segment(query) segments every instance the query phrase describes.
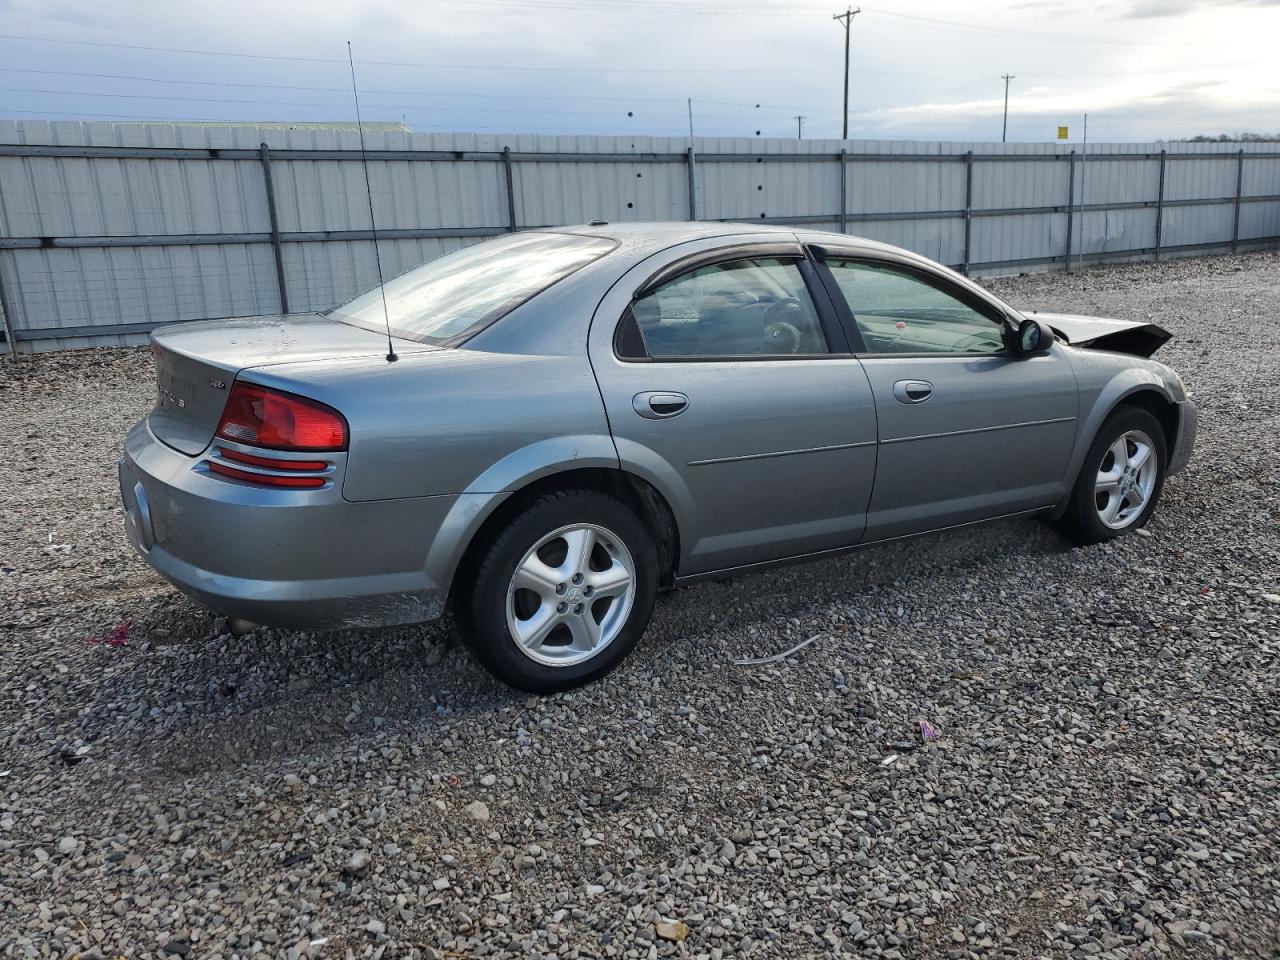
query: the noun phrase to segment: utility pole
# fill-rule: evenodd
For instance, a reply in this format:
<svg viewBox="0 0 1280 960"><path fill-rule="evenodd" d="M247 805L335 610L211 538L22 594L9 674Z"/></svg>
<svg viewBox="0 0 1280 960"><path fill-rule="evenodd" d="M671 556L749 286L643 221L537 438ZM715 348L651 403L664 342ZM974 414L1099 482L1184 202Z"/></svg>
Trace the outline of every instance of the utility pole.
<svg viewBox="0 0 1280 960"><path fill-rule="evenodd" d="M794 117L797 121L797 138L798 140L802 139L802 128L803 122L806 117L802 115L798 115Z"/></svg>
<svg viewBox="0 0 1280 960"><path fill-rule="evenodd" d="M1005 82L1004 111L1004 118L1002 128L1002 143L1006 142L1007 130L1008 101L1009 85L1010 81L1016 77L1012 75L1002 75L1002 78Z"/></svg>
<svg viewBox="0 0 1280 960"><path fill-rule="evenodd" d="M697 221L697 202L694 135L694 125L692 107L692 98L687 98L689 127L688 170L689 220Z"/></svg>
<svg viewBox="0 0 1280 960"><path fill-rule="evenodd" d="M1081 188L1080 221L1080 254L1082 258L1085 253L1086 236L1085 231L1086 226L1087 192L1086 170L1088 141L1087 136L1087 126L1088 116L1086 111L1083 116L1082 152L1080 172Z"/></svg>
<svg viewBox="0 0 1280 960"><path fill-rule="evenodd" d="M833 16L833 20L843 22L845 31L844 83L843 108L843 128L842 139L848 140L849 88L850 48L850 37L851 23L854 16L861 12L860 8L854 9L846 7L846 13Z"/></svg>

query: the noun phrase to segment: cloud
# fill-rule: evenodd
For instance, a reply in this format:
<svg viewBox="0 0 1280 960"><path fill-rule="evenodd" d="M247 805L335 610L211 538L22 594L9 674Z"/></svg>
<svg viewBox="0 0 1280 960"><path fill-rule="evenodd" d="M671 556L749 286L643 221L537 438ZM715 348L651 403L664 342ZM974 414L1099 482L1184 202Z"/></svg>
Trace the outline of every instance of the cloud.
<svg viewBox="0 0 1280 960"><path fill-rule="evenodd" d="M1096 2L1083 4L1069 0L1023 0L1013 5L1012 9L1034 12L1044 16L1070 15L1077 16L1084 11L1091 15L1113 20L1173 18L1211 8L1224 9L1230 8L1249 9L1280 9L1280 0L1126 0L1122 2Z"/></svg>
<svg viewBox="0 0 1280 960"><path fill-rule="evenodd" d="M344 39L353 41L368 120L404 121L421 130L684 136L687 132L686 98L692 98L699 136L795 137L797 115L805 115L805 137L838 137L842 118L843 31L816 7L750 3L731 18L716 14L705 4L635 4L499 0L483 3L322 0L221 0L216 6L149 0L104 5L94 0L0 0L5 32L89 43L9 41L3 47L9 86L0 115L73 117L78 112L141 118L324 120L349 114ZM859 17L854 26L849 130L855 137L1000 138L1005 73L1013 74L1009 139L1051 138L1058 125L1089 111L1091 135L1122 140L1228 128L1280 128L1280 89L1271 48L1280 25L1280 0L980 0L962 14L945 0L914 0L913 11L932 20ZM241 51L251 57L197 56L164 48ZM273 55L321 60L272 60Z"/></svg>
<svg viewBox="0 0 1280 960"><path fill-rule="evenodd" d="M1273 8L1280 8L1280 0L1139 0L1122 6L1115 12L1118 18L1133 19L1146 19L1178 16L1208 7Z"/></svg>

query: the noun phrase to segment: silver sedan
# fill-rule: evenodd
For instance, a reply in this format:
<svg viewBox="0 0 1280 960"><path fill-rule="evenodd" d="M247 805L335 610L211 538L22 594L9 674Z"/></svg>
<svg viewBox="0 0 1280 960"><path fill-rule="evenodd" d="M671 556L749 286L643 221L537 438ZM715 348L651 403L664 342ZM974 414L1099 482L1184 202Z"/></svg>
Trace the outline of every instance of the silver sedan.
<svg viewBox="0 0 1280 960"><path fill-rule="evenodd" d="M359 627L430 620L450 606L475 657L506 683L538 693L563 689L603 676L638 642L661 587L1012 515L1041 513L1087 544L1141 528L1158 502L1164 478L1187 463L1196 433L1196 411L1176 373L1149 357L1169 336L1153 324L1017 311L962 276L910 252L843 235L728 224L690 223L571 227L507 235L434 260L326 313L189 323L160 328L153 337L158 383L155 409L128 436L119 470L129 538L154 569L199 602L239 620L305 628Z"/></svg>

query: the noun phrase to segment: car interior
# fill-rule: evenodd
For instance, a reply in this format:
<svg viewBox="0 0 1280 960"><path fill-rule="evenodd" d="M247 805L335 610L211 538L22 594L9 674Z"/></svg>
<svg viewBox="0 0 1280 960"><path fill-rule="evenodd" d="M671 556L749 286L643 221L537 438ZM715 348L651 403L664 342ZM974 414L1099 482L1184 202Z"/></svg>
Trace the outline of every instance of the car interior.
<svg viewBox="0 0 1280 960"><path fill-rule="evenodd" d="M830 352L818 316L796 263L781 258L757 258L708 265L678 277L632 304L632 314L644 348L635 343L627 356L647 356L651 358L816 355ZM833 261L828 265L854 317L868 354L992 354L1005 349L1001 323L904 270L860 261Z"/></svg>
<svg viewBox="0 0 1280 960"><path fill-rule="evenodd" d="M821 325L797 265L780 259L750 259L710 265L682 275L631 306L649 357L726 356L820 354L829 352Z"/></svg>
<svg viewBox="0 0 1280 960"><path fill-rule="evenodd" d="M860 261L834 261L829 267L854 316L868 353L972 353L989 354L1004 350L1001 324L936 287L904 271Z"/></svg>

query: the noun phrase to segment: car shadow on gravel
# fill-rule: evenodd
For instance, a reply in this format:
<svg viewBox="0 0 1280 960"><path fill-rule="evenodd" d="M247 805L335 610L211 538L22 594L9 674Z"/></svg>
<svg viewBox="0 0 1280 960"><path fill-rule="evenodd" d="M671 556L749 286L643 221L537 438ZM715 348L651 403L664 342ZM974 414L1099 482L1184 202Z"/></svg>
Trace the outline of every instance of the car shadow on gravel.
<svg viewBox="0 0 1280 960"><path fill-rule="evenodd" d="M115 760L128 755L159 777L200 775L251 762L323 752L337 742L356 741L381 731L445 739L453 725L526 703L528 696L496 683L469 659L450 620L425 625L318 633L260 628L237 638L228 632L226 621L178 595L167 592L130 611L136 640L124 650L103 646L95 658L104 664L87 688L69 740L108 744ZM1069 542L1037 520L1017 519L926 536L804 564L779 567L662 593L650 629L635 653L619 667L619 674L660 677L689 656L717 670L716 658L766 656L779 650L755 648L753 624L772 621L784 626L810 621L814 611L835 604L869 615L894 617L895 611L882 609L881 588L957 576L999 557L1028 559L1069 550ZM117 704L135 705L121 716Z"/></svg>
<svg viewBox="0 0 1280 960"><path fill-rule="evenodd" d="M399 724L431 722L435 718L486 712L518 697L472 666L447 623L320 633L259 628L238 638L229 633L226 620L176 594L165 594L115 612L131 625L127 645L93 644L78 690L65 741L88 745L90 757L110 755L114 761L130 760L158 775L205 773L247 762L314 751L334 742Z"/></svg>
<svg viewBox="0 0 1280 960"><path fill-rule="evenodd" d="M660 657L664 642L714 631L720 634L737 632L753 624L799 620L835 602L866 610L882 606L881 587L963 574L966 569L981 567L1000 557L1030 559L1068 552L1074 545L1049 524L1034 518L1016 518L895 541L805 563L787 565L678 589L662 596L646 641L638 653ZM763 656L781 651L743 649L743 657Z"/></svg>

